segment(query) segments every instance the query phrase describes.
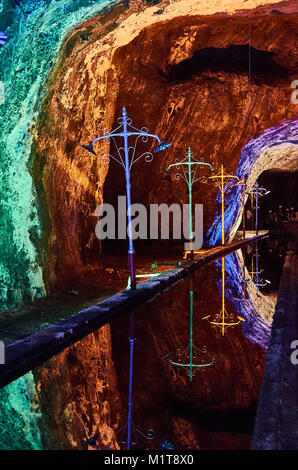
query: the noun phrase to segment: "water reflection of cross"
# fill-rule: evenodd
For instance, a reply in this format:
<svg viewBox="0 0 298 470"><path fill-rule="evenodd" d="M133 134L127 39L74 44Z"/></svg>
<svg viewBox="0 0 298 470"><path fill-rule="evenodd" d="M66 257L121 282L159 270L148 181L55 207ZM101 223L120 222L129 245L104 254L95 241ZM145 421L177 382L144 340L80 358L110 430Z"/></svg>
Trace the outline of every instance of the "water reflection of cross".
<svg viewBox="0 0 298 470"><path fill-rule="evenodd" d="M174 353L170 353L165 356L171 364L180 367L190 368L188 374L190 378L190 382L195 374L195 369L209 367L214 363L215 359L213 358L211 362L207 362L206 355L208 352L206 346L199 348L194 344L193 339L193 301L194 293L191 278L191 287L189 291L190 299L190 340L187 348L182 352L179 348L176 352L177 357L177 361L175 361L171 358ZM193 361L197 359L200 360L200 364Z"/></svg>
<svg viewBox="0 0 298 470"><path fill-rule="evenodd" d="M263 269L259 269L259 256L260 256L258 252L258 243L256 240L255 249L255 254L252 255L251 271L249 271L249 275L250 274L252 278L252 282L255 284L257 293L258 295L259 289L260 287L264 287L270 284L270 281L259 276L264 271ZM254 267L254 255L256 259L255 268Z"/></svg>
<svg viewBox="0 0 298 470"><path fill-rule="evenodd" d="M135 339L134 335L135 321L135 315L133 309L130 313L129 328L130 359L129 362L129 387L128 406L128 410L127 421L125 425L116 432L116 434L120 434L120 442L122 445L126 445L127 450L131 450L131 446L138 446L138 441L137 436L138 434L144 438L150 440L154 438L154 432L151 428L147 434L143 433L140 429L136 428L133 422L132 414L133 404L133 372L134 350Z"/></svg>
<svg viewBox="0 0 298 470"><path fill-rule="evenodd" d="M225 259L223 256L222 261L222 291L221 295L222 299L222 304L221 309L219 313L215 315L214 320L208 320L210 324L216 327L219 327L221 332L222 336L224 336L226 328L235 326L239 324L241 320L236 320L235 315L232 313L227 312L225 305ZM206 319L210 317L209 314L206 318Z"/></svg>
<svg viewBox="0 0 298 470"><path fill-rule="evenodd" d="M245 306L245 304L247 299L246 294L246 287L247 281L245 273L245 261L246 257L245 252L246 254L245 248L242 253L243 255L243 263L242 270L243 288L243 298L237 298L233 297L233 300L243 302ZM245 237L245 231L244 233L244 239Z"/></svg>

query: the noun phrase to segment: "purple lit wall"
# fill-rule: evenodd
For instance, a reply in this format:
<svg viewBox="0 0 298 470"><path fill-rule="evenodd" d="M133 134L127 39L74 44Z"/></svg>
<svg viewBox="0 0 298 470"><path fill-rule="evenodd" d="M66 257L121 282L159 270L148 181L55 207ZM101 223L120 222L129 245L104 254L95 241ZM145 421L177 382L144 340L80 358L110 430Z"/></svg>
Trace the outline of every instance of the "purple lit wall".
<svg viewBox="0 0 298 470"><path fill-rule="evenodd" d="M298 165L298 116L295 120L283 122L280 126L267 129L262 135L251 141L243 148L235 175L241 179L245 177L248 187L252 186L260 174L267 169L274 168L297 169ZM242 184L234 187L226 194L225 205L225 227L226 239L231 241L241 220L242 210ZM222 228L220 208L221 197L219 192L217 197L218 211L213 223L207 234L207 245L211 246L221 244L221 226Z"/></svg>

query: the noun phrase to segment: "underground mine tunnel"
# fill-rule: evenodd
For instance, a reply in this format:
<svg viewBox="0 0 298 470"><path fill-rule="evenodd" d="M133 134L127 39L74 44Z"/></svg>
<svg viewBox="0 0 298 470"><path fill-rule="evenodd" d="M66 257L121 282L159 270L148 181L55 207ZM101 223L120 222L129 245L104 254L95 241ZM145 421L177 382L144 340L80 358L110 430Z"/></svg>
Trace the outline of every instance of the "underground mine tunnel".
<svg viewBox="0 0 298 470"><path fill-rule="evenodd" d="M0 155L1 175L0 306L0 450L86 450L125 451L130 449L195 453L199 450L297 450L297 321L297 159L297 8L294 0L227 0L204 2L200 0L121 1L67 0L62 1L2 0L0 8ZM153 223L165 224L164 237L160 224L153 235L151 209L160 204L166 209ZM133 215L128 212L129 199L139 207ZM108 238L98 237L104 219ZM129 228L144 235L134 240ZM119 208L119 197L127 206Z"/></svg>

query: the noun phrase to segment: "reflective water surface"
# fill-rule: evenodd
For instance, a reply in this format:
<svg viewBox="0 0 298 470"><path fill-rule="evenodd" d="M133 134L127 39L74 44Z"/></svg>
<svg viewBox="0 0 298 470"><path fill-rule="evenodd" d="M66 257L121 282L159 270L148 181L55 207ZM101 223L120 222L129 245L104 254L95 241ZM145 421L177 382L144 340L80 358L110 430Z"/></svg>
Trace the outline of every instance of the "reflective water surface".
<svg viewBox="0 0 298 470"><path fill-rule="evenodd" d="M160 295L151 302L140 306L137 311L124 314L19 379L0 390L0 449L117 449L121 448L162 449L249 449L251 440L270 333L283 257L276 254L273 247L272 256L277 256L281 263L268 261L272 241L266 240L233 253L197 271L191 276Z"/></svg>

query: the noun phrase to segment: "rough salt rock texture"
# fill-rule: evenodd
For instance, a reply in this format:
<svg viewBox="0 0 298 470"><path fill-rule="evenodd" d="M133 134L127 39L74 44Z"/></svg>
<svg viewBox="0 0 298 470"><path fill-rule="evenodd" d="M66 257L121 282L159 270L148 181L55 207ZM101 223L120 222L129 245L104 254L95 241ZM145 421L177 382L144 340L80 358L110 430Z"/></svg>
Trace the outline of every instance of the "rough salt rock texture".
<svg viewBox="0 0 298 470"><path fill-rule="evenodd" d="M52 221L52 231L49 240L48 269L52 276L49 285L61 284L71 275L82 275L86 267L97 266L99 258L99 245L94 233L96 206L103 201L117 203L117 194L125 194L124 176L120 166L111 164L107 176L107 168L101 159L86 152L79 145L88 143L107 129L115 127L124 104L135 126L140 128L145 124L150 131L173 143L172 147L156 155L150 166L144 161L139 161L132 171L133 201L142 203L185 202L187 187L165 176L163 169L176 158L182 158L189 144L196 158L204 158L217 168L222 162L229 172L252 172L251 183L263 169L270 167L270 158L260 159L259 167L253 166L260 155L269 149L268 144L259 149L259 140L254 144L259 151L245 161L242 150L250 137L252 145L268 132L267 128L279 128L282 119L290 123L297 109L290 101L291 91L290 84L295 77L297 60L294 32L297 25L297 16L291 13L294 4L290 1L278 5L281 15L273 14L271 5L250 11L250 20L246 11L233 14L242 4L233 3L228 15L198 8L196 12L189 7L189 14L176 17L181 1L171 4L171 12L166 5L162 14L156 15L157 7L135 13L136 3L124 12L116 9L104 25L103 20L93 19L76 28L66 41L63 49L69 51L68 57L62 56L50 79L51 86L35 136L36 157L42 162L43 168L39 175L42 180ZM216 214L215 203L217 190L209 184L194 187L194 202L204 203L205 229L209 228ZM248 59L248 38L249 20L251 31L251 50L253 66L251 80L251 112L249 112ZM232 237L240 215L238 202L227 226L227 236L232 229ZM288 149L286 134L276 157L282 162ZM98 155L108 152L108 146L97 143L96 148ZM140 152L153 149L153 144L140 145ZM218 230L212 230L211 242L218 242ZM292 151L289 161L296 158L296 151Z"/></svg>
<svg viewBox="0 0 298 470"><path fill-rule="evenodd" d="M99 433L97 441L99 448L103 450L111 449L119 449L114 430L118 425L122 406L120 401L116 374L112 358L111 345L110 327L107 325L95 332L51 359L41 366L33 371L39 404L43 419L40 422L40 430L45 448L50 449L87 449L83 444L86 440Z"/></svg>
<svg viewBox="0 0 298 470"><path fill-rule="evenodd" d="M103 7L112 2L93 0L22 0L20 7L15 0L2 0L0 7L0 30L5 31L9 38L7 44L0 49L0 78L4 87L4 101L0 106L0 181L1 203L0 272L0 309L13 307L32 300L45 294L43 275L49 234L51 230L51 223L45 199L44 191L39 176L33 177L41 170L39 162L30 163L30 154L35 151L32 145L32 129L40 112L42 100L48 91L44 84L51 69L58 59L60 49L65 37L77 24L99 13Z"/></svg>
<svg viewBox="0 0 298 470"><path fill-rule="evenodd" d="M43 450L42 438L39 426L40 424L41 413L39 405L38 395L36 389L32 372L29 373L10 384L6 387L0 390L0 450Z"/></svg>
<svg viewBox="0 0 298 470"><path fill-rule="evenodd" d="M46 362L29 373L0 390L1 401L0 406L0 449L38 450L47 449L57 450L64 449L88 449L83 443L94 435L98 433L97 443L100 449L120 449L115 436L115 428L119 425L120 415L122 408L111 350L111 338L109 324L105 326Z"/></svg>
<svg viewBox="0 0 298 470"><path fill-rule="evenodd" d="M107 170L101 163L89 158L79 150L79 141L87 141L105 127L111 127L124 103L138 125L145 125L176 143L171 151L158 156L158 162L149 168L155 182L144 176L144 165L139 165L135 187L144 188L133 195L138 200L147 193L146 202L168 200L166 196L172 193L173 199L184 199L184 189L178 188L175 195L170 185L158 176L161 168L191 144L197 156L203 155L213 162L225 160L228 146L232 170L247 137L247 81L243 64L233 65L231 58L239 56L237 48L231 56L229 46L247 46L248 27L247 10L252 8L252 47L268 53L252 87L254 125L251 134L256 134L286 118L291 118L293 112L288 102L290 76L294 66L294 20L291 14L294 3L262 0L225 0L221 2L192 0L163 1L156 5L139 1L123 2L108 14L98 16L79 25L82 21L95 15L106 5L112 3L91 0L45 1L23 0L21 8L13 0L2 1L0 27L11 39L1 50L1 78L5 84L6 104L1 106L1 192L2 196L1 269L1 307L8 308L42 295L56 283L98 265L99 245L94 236L94 209L102 199L102 186ZM212 220L214 193L201 190L194 198L206 204L206 226ZM188 60L192 71L196 67L196 56L207 60L205 69L189 75ZM109 177L115 191L115 180L120 177L114 169ZM284 69L289 69L289 78L283 77ZM268 81L261 75L265 67ZM213 65L219 62L223 65L219 69ZM156 36L160 44L156 48ZM46 80L52 67L50 79Z"/></svg>

